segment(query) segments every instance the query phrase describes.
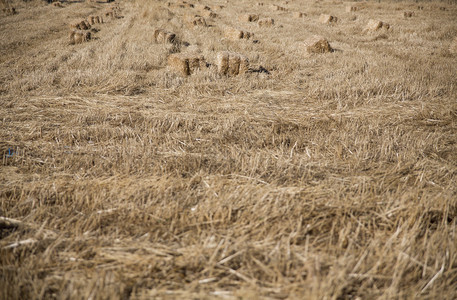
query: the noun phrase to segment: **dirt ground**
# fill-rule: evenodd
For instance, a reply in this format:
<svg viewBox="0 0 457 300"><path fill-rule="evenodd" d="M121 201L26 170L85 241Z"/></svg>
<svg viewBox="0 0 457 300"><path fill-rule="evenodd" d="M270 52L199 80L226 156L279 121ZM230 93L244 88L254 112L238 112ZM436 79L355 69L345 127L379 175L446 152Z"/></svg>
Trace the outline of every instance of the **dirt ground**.
<svg viewBox="0 0 457 300"><path fill-rule="evenodd" d="M121 0L109 3L65 1L60 6L41 1L1 0L0 10L0 265L0 299L457 299L457 3L453 1L387 1L345 2L334 0L185 1ZM217 56L222 51L241 54L249 60L249 71L236 77L219 73ZM169 56L178 53L204 57L206 65L185 77L167 64ZM91 39L71 46L69 36L71 26L91 16L103 16L104 22L90 26ZM326 53L308 53L307 41L316 35L327 39L334 51ZM271 27L263 27L242 17L247 13L275 19ZM153 35L157 28L177 35L173 43L158 43ZM248 39L233 39L225 34L230 27L255 34ZM196 15L204 16L207 26L192 26L188 20ZM373 31L365 29L371 19L390 25ZM320 22L322 13L337 17L337 21L326 24Z"/></svg>

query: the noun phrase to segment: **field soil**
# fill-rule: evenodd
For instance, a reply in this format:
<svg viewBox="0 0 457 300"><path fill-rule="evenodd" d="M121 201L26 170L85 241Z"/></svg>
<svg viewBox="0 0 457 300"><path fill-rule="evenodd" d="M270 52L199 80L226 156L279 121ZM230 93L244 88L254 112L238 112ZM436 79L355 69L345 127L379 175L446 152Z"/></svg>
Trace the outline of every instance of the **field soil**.
<svg viewBox="0 0 457 300"><path fill-rule="evenodd" d="M344 2L336 0L182 1L124 0L109 2L64 1L57 6L43 1L0 1L0 267L0 299L457 299L457 6L456 1L388 1ZM219 72L218 53L225 51L249 59L249 70L236 76ZM91 25L89 40L70 45L70 27L90 16L103 16L104 22ZM182 53L176 57L204 57L204 62L187 76L168 63L169 55ZM307 42L325 38L333 51L310 54ZM174 39L158 41L154 34L157 28L176 35ZM274 19L274 23L249 21L246 13ZM377 30L365 27L371 20L383 22ZM251 33L248 38L237 39L235 29ZM194 22L196 14L205 18L206 25ZM326 25L321 13L336 17Z"/></svg>

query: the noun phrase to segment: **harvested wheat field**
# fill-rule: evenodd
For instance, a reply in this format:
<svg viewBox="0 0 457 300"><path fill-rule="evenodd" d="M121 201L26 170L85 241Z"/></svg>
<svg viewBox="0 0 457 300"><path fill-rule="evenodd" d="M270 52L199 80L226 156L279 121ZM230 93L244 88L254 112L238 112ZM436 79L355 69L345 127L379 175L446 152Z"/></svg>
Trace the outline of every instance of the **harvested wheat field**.
<svg viewBox="0 0 457 300"><path fill-rule="evenodd" d="M247 1L173 0L60 1L58 6L42 1L2 0L0 19L0 153L0 299L453 299L457 298L457 55L457 3L453 1L383 1L349 2L331 0ZM250 33L250 39L226 37L227 27ZM334 16L338 21L326 25L319 21L321 15ZM157 40L156 29L171 36Z"/></svg>

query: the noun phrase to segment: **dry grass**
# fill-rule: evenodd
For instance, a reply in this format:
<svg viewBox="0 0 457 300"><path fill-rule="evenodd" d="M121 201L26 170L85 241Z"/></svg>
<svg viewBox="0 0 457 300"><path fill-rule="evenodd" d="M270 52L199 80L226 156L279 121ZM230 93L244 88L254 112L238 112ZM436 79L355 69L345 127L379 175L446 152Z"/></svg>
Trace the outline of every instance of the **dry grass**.
<svg viewBox="0 0 457 300"><path fill-rule="evenodd" d="M360 2L357 11L345 12L346 3L329 0L255 3L251 1L200 2L214 9L219 6L217 19L206 19L207 26L187 27L185 16L199 14L198 9L156 1L119 1L119 10L100 2L66 2L58 9L41 1L2 1L3 7L16 7L17 14L0 16L0 149L2 156L0 176L0 299L241 299L455 299L457 295L457 87L455 80L457 57L450 46L457 35L455 2L422 2L404 1ZM210 67L185 77L166 67L169 55L190 52L197 47ZM117 13L105 23L92 25L90 41L68 46L68 29L71 22L109 11ZM237 52L250 60L250 71L234 77L217 74L217 52ZM330 54L307 54L303 43L314 35L324 36L336 50ZM255 34L257 43L224 39L224 27L240 27ZM240 22L238 17L252 12L275 20L275 27L259 27L256 23ZM155 28L162 28L179 36L179 46L154 42ZM391 24L390 31L362 32L371 18ZM338 15L338 23L330 26L316 22L321 14ZM402 11L414 11L414 18L403 19ZM299 20L291 16L299 10L307 15ZM273 4L283 5L288 11L271 10Z"/></svg>

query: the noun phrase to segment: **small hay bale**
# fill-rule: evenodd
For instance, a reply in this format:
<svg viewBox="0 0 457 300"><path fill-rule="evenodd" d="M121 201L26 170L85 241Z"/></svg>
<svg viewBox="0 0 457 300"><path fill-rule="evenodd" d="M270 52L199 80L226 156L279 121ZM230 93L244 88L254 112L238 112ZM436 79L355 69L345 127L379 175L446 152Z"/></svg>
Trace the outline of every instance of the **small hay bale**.
<svg viewBox="0 0 457 300"><path fill-rule="evenodd" d="M364 30L365 31L378 31L376 30L384 29L388 30L390 27L390 25L381 21L372 19L370 19Z"/></svg>
<svg viewBox="0 0 457 300"><path fill-rule="evenodd" d="M271 8L276 11L286 11L287 9L278 5L272 5Z"/></svg>
<svg viewBox="0 0 457 300"><path fill-rule="evenodd" d="M89 16L87 19L87 20L90 25L94 25L95 23L95 17L93 16Z"/></svg>
<svg viewBox="0 0 457 300"><path fill-rule="evenodd" d="M156 29L154 32L154 39L156 43L160 43L169 44L174 43L176 39L176 35L173 33L166 31L162 29Z"/></svg>
<svg viewBox="0 0 457 300"><path fill-rule="evenodd" d="M196 9L201 11L206 10L211 11L211 8L203 4L197 4L193 6L196 8Z"/></svg>
<svg viewBox="0 0 457 300"><path fill-rule="evenodd" d="M187 17L186 15L185 22L191 27L197 27L195 26L207 27L207 25L206 20L202 17L198 15L188 15Z"/></svg>
<svg viewBox="0 0 457 300"><path fill-rule="evenodd" d="M345 11L348 12L353 12L358 11L358 7L356 6L346 6Z"/></svg>
<svg viewBox="0 0 457 300"><path fill-rule="evenodd" d="M218 15L212 11L210 10L204 10L202 11L201 12L202 16L210 18L214 18L218 17Z"/></svg>
<svg viewBox="0 0 457 300"><path fill-rule="evenodd" d="M257 22L259 19L259 15L257 14L244 14L238 17L241 22Z"/></svg>
<svg viewBox="0 0 457 300"><path fill-rule="evenodd" d="M176 72L184 76L188 76L205 67L206 67L206 62L203 56L197 54L187 53L177 53L171 54L168 58L168 64L171 69Z"/></svg>
<svg viewBox="0 0 457 300"><path fill-rule="evenodd" d="M454 38L450 45L449 50L451 53L456 54L457 54L457 37L455 38Z"/></svg>
<svg viewBox="0 0 457 300"><path fill-rule="evenodd" d="M249 67L249 60L244 56L237 53L229 52L226 51L217 53L217 60L216 62L219 74L223 75L234 76L247 72Z"/></svg>
<svg viewBox="0 0 457 300"><path fill-rule="evenodd" d="M294 12L293 15L294 18L305 18L303 17L307 16L307 14L302 12Z"/></svg>
<svg viewBox="0 0 457 300"><path fill-rule="evenodd" d="M17 12L15 8L13 7L9 7L11 8L3 8L2 10L4 14L10 16L8 15L13 15L17 14Z"/></svg>
<svg viewBox="0 0 457 300"><path fill-rule="evenodd" d="M249 39L255 36L253 35L255 34L246 31L240 30L236 28L231 27L227 27L225 30L225 37L231 40L236 41L242 39Z"/></svg>
<svg viewBox="0 0 457 300"><path fill-rule="evenodd" d="M113 11L108 11L106 12L105 12L104 16L110 18L114 19L115 17L116 19L116 13Z"/></svg>
<svg viewBox="0 0 457 300"><path fill-rule="evenodd" d="M319 18L319 22L323 24L327 24L336 23L338 19L337 17L325 14L321 14Z"/></svg>
<svg viewBox="0 0 457 300"><path fill-rule="evenodd" d="M264 19L259 19L258 24L259 27L270 27L274 25L274 19L270 18L262 18Z"/></svg>
<svg viewBox="0 0 457 300"><path fill-rule="evenodd" d="M324 38L320 36L313 36L305 41L305 45L307 53L322 53L333 52L333 50L330 45L328 41Z"/></svg>
<svg viewBox="0 0 457 300"><path fill-rule="evenodd" d="M70 43L71 45L78 44L89 41L91 38L91 33L88 31L82 31L74 30L70 32L69 37Z"/></svg>
<svg viewBox="0 0 457 300"><path fill-rule="evenodd" d="M410 11L407 11L403 12L403 17L406 18L411 18L414 14L414 12Z"/></svg>

